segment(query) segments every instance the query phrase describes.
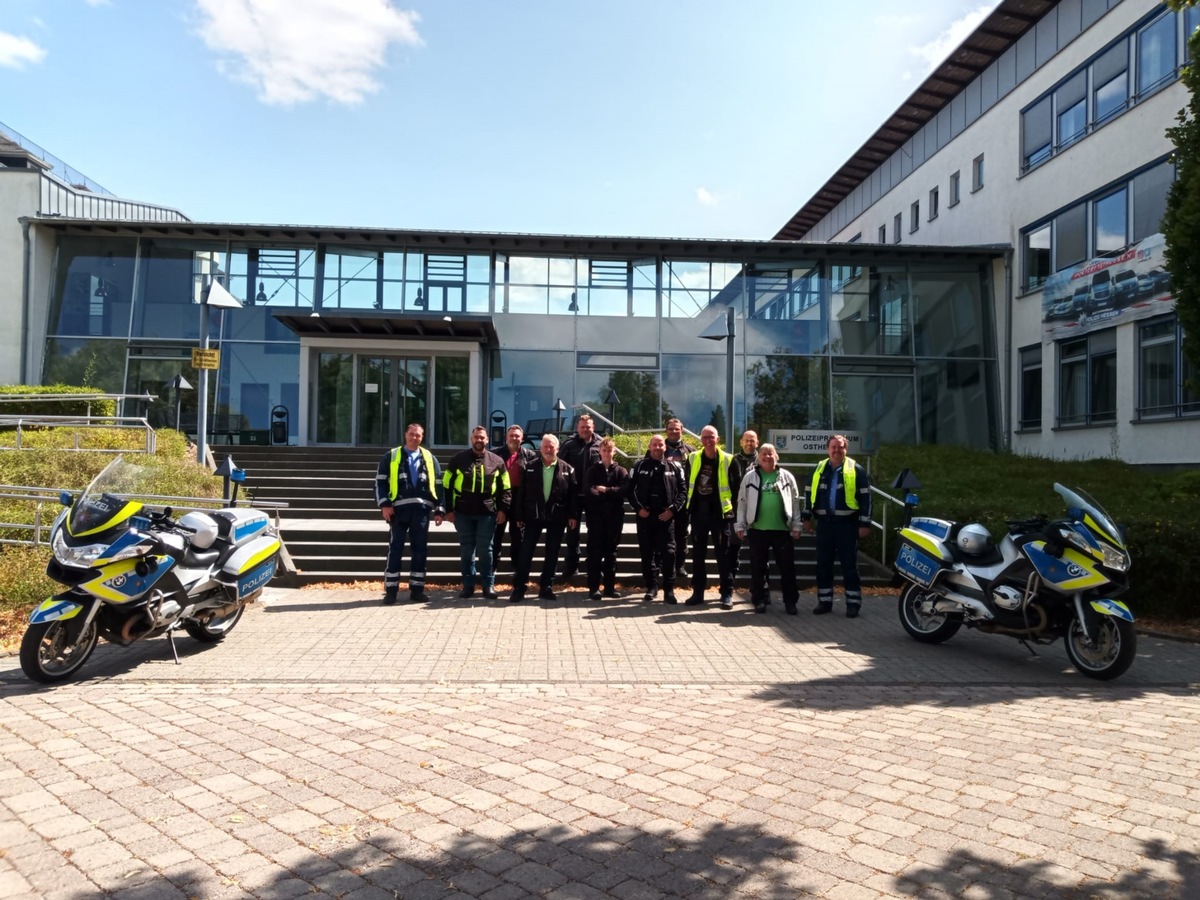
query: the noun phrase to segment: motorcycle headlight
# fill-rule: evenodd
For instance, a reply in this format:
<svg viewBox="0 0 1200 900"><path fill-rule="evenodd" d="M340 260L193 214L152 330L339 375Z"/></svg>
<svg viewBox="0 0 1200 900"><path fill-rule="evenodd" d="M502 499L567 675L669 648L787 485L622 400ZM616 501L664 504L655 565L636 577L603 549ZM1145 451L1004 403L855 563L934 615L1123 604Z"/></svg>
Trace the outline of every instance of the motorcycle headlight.
<svg viewBox="0 0 1200 900"><path fill-rule="evenodd" d="M95 560L100 557L108 544L91 544L72 547L67 545L63 537L63 532L60 530L55 533L52 544L52 548L56 558L65 565L80 568L91 568Z"/></svg>
<svg viewBox="0 0 1200 900"><path fill-rule="evenodd" d="M1103 565L1107 567L1123 573L1127 571L1129 567L1129 558L1127 554L1113 547L1106 543L1101 544L1103 555Z"/></svg>

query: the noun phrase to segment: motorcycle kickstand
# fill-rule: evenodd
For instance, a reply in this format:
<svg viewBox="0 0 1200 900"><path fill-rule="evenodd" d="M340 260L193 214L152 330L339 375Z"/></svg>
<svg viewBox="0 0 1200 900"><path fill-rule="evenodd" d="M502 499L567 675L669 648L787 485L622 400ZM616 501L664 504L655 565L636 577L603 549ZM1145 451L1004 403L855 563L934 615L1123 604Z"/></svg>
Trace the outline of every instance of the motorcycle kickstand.
<svg viewBox="0 0 1200 900"><path fill-rule="evenodd" d="M1027 641L1023 639L1019 639L1019 641L1030 653L1034 657L1038 659L1039 655L1034 649Z"/></svg>
<svg viewBox="0 0 1200 900"><path fill-rule="evenodd" d="M167 632L168 641L176 665L181 665L181 661L178 654L175 642L175 635L176 627L172 626Z"/></svg>

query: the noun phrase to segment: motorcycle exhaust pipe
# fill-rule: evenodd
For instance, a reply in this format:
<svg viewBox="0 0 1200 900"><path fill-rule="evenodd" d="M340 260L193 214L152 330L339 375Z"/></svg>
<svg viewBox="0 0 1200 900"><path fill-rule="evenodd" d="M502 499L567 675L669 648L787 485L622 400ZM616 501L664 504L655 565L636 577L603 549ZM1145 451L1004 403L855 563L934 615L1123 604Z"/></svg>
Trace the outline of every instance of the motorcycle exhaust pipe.
<svg viewBox="0 0 1200 900"><path fill-rule="evenodd" d="M963 613L974 618L989 620L994 618L993 614L982 602L956 592L947 592L939 597L933 604L935 613ZM946 606L947 600L953 607Z"/></svg>

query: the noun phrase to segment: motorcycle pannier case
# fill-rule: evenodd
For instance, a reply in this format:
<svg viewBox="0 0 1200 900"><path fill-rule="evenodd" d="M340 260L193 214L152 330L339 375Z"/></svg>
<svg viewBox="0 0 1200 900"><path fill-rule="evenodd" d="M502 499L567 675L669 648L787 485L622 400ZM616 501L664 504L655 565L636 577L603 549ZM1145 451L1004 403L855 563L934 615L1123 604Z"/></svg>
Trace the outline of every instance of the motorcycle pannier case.
<svg viewBox="0 0 1200 900"><path fill-rule="evenodd" d="M237 599L245 599L258 591L268 583L275 574L281 543L277 537L266 535L253 539L238 548L230 558L223 565L219 579L233 597Z"/></svg>
<svg viewBox="0 0 1200 900"><path fill-rule="evenodd" d="M258 510L243 508L233 508L207 511L218 522L218 534L219 538L239 547L256 538L267 530L269 523L267 514Z"/></svg>
<svg viewBox="0 0 1200 900"><path fill-rule="evenodd" d="M907 578L924 587L930 587L941 573L951 565L952 559L943 542L948 536L953 523L944 520L929 518L915 517L908 526L899 531L901 542L895 561L896 569Z"/></svg>

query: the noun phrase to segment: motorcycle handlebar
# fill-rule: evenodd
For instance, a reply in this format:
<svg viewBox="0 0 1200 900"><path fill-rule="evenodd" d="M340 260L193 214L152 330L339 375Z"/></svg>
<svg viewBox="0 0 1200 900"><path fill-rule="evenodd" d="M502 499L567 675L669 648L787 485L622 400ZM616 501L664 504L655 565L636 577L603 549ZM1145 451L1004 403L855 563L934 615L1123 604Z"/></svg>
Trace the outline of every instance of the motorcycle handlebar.
<svg viewBox="0 0 1200 900"><path fill-rule="evenodd" d="M1006 524L1010 533L1018 535L1036 531L1040 531L1044 529L1048 523L1048 519L1045 515L1039 514L1029 519L1007 520Z"/></svg>

